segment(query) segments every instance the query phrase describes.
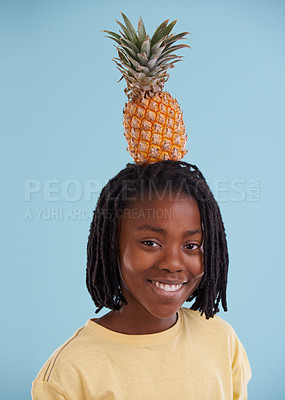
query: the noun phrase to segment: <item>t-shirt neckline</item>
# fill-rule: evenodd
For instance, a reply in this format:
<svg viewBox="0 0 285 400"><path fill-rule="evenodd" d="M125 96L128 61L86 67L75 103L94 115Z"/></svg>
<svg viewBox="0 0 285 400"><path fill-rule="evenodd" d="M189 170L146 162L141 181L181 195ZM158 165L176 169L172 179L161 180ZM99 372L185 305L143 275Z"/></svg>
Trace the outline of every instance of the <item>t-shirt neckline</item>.
<svg viewBox="0 0 285 400"><path fill-rule="evenodd" d="M178 315L177 320L174 325L166 330L157 333L137 335L133 335L125 334L113 331L98 324L94 320L90 319L87 322L85 326L87 330L92 330L94 334L98 335L106 339L117 342L122 343L144 344L145 343L155 343L169 339L178 334L181 329L183 325L183 314L182 309L179 309L177 313Z"/></svg>

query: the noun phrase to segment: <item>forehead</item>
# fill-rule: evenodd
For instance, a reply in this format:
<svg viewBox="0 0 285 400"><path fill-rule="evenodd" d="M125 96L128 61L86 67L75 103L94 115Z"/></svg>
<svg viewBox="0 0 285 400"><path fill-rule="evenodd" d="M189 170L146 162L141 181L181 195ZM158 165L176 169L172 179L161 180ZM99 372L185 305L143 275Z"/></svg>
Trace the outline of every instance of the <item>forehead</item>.
<svg viewBox="0 0 285 400"><path fill-rule="evenodd" d="M176 226L181 228L181 229L193 227L197 228L201 227L201 222L199 209L195 200L186 196L165 196L161 198L157 197L150 199L130 202L126 208L122 212L120 220L120 226L130 229L135 229L143 224L150 223L161 226L161 227L172 226L172 229L176 229Z"/></svg>

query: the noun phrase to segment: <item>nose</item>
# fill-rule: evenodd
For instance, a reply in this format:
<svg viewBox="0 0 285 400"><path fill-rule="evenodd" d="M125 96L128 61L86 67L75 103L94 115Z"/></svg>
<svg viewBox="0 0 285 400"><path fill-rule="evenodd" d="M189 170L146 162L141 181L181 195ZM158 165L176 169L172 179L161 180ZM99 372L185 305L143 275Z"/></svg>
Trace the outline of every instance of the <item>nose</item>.
<svg viewBox="0 0 285 400"><path fill-rule="evenodd" d="M180 272L183 271L184 267L182 253L181 249L173 248L165 248L161 255L161 257L158 263L158 268L162 270L166 270L172 273L176 272Z"/></svg>

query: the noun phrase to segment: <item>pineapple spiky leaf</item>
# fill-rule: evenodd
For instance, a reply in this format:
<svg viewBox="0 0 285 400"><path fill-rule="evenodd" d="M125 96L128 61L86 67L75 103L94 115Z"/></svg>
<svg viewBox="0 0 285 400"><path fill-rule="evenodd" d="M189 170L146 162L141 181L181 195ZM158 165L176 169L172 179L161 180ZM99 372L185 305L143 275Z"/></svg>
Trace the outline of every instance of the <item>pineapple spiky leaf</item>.
<svg viewBox="0 0 285 400"><path fill-rule="evenodd" d="M127 17L121 12L123 18L127 29L132 39L133 43L134 43L139 47L140 44L139 41L138 37L135 30L133 26Z"/></svg>
<svg viewBox="0 0 285 400"><path fill-rule="evenodd" d="M167 48L169 49L164 49L163 56L165 56L165 55L177 50L184 48L188 48L191 47L185 44L181 44L179 45L174 46Z"/></svg>
<svg viewBox="0 0 285 400"><path fill-rule="evenodd" d="M185 37L186 35L191 33L187 32L183 32L183 33L175 35L170 35L167 39L166 37L164 44L165 42L166 46L168 46L174 43L178 40L184 39L184 35Z"/></svg>
<svg viewBox="0 0 285 400"><path fill-rule="evenodd" d="M169 20L170 19L166 20L160 24L154 33L151 39L151 43L152 45L156 44L159 40L158 38L157 40L157 37L162 30L167 26Z"/></svg>
<svg viewBox="0 0 285 400"><path fill-rule="evenodd" d="M112 36L116 37L115 38L119 40L121 36L118 34L111 31L105 30L102 31L105 32Z"/></svg>
<svg viewBox="0 0 285 400"><path fill-rule="evenodd" d="M129 55L129 57L137 58L137 55L135 51L134 51L130 48L126 46L121 45L120 47L125 50L125 53Z"/></svg>
<svg viewBox="0 0 285 400"><path fill-rule="evenodd" d="M121 44L120 40L117 40L116 38L106 35L106 37L111 39L115 41L117 44L121 45Z"/></svg>
<svg viewBox="0 0 285 400"><path fill-rule="evenodd" d="M118 50L118 54L120 58L121 61L126 64L129 65L129 63L128 59L123 53L121 50Z"/></svg>
<svg viewBox="0 0 285 400"><path fill-rule="evenodd" d="M138 38L141 44L145 41L146 36L146 32L144 24L142 18L140 17L138 24Z"/></svg>
<svg viewBox="0 0 285 400"><path fill-rule="evenodd" d="M167 26L160 32L159 33L157 37L157 40L159 40L163 38L166 38L170 33L175 25L177 21L176 19L175 21L174 21Z"/></svg>
<svg viewBox="0 0 285 400"><path fill-rule="evenodd" d="M125 44L125 45L130 47L135 53L138 53L139 51L138 47L132 42L129 40L122 37L120 39L121 43Z"/></svg>
<svg viewBox="0 0 285 400"><path fill-rule="evenodd" d="M142 43L141 48L141 52L146 54L147 58L149 58L151 50L151 45L150 40L148 34L145 38L145 39Z"/></svg>
<svg viewBox="0 0 285 400"><path fill-rule="evenodd" d="M146 53L139 53L137 54L139 61L144 66L146 66L148 62L148 59Z"/></svg>
<svg viewBox="0 0 285 400"><path fill-rule="evenodd" d="M151 52L152 54L156 52L162 44L164 41L164 39L162 39L155 44L151 46Z"/></svg>
<svg viewBox="0 0 285 400"><path fill-rule="evenodd" d="M120 21L116 20L115 20L119 25L122 29L124 33L123 34L120 30L121 35L126 39L131 40L129 41L133 41L132 36L127 29Z"/></svg>

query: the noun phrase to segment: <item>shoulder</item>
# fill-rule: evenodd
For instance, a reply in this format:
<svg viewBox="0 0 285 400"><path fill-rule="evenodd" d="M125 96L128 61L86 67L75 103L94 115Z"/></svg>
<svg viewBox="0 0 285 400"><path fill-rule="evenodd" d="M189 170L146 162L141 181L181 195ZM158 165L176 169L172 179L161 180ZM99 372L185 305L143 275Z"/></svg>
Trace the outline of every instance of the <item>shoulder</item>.
<svg viewBox="0 0 285 400"><path fill-rule="evenodd" d="M61 378L65 375L73 376L73 373L76 377L82 365L82 369L89 363L90 363L94 355L98 355L97 351L100 346L97 342L96 337L89 328L92 321L89 320L86 325L77 330L74 334L53 353L40 371L36 379L45 382L51 383Z"/></svg>
<svg viewBox="0 0 285 400"><path fill-rule="evenodd" d="M231 325L220 317L216 315L212 318L208 319L198 311L194 311L186 308L182 308L180 310L183 320L184 329L190 337L205 348L206 347L212 351L217 351L221 353L228 354L232 362L241 362L249 366L247 356L245 350L234 329Z"/></svg>
<svg viewBox="0 0 285 400"><path fill-rule="evenodd" d="M102 368L97 372L98 365L102 366L105 360L106 340L100 333L99 325L95 324L92 320L88 320L86 324L75 332L72 336L55 351L44 365L33 382L32 391L34 400L45 398L67 399L76 398L80 399L85 398L86 382L86 377L94 376L92 377L94 385L99 385L103 375L106 371Z"/></svg>
<svg viewBox="0 0 285 400"><path fill-rule="evenodd" d="M195 324L196 324L203 328L212 329L221 329L226 332L231 333L235 332L234 331L234 330L230 324L217 315L216 316L215 314L213 318L206 319L206 317L204 313L202 316L200 311L195 311L191 309L182 307L180 310L181 313L186 324L187 323L192 322L190 323Z"/></svg>
<svg viewBox="0 0 285 400"><path fill-rule="evenodd" d="M237 341L237 336L235 331L231 325L220 317L216 315L212 318L206 319L205 315L201 315L200 311L196 311L186 308L181 308L180 311L183 319L183 323L186 329L190 330L193 334L197 333L201 339L203 339L206 341L214 337L216 342L220 341L224 341L226 339L232 342Z"/></svg>
<svg viewBox="0 0 285 400"><path fill-rule="evenodd" d="M204 315L202 316L200 312L185 308L181 308L180 312L182 317L184 330L194 343L196 348L201 348L207 354L208 360L212 360L214 365L222 364L223 369L225 365L231 370L234 394L234 398L246 398L246 388L251 376L251 369L247 355L243 345L240 341L235 331L231 325L220 317L216 315L212 318L206 319Z"/></svg>
<svg viewBox="0 0 285 400"><path fill-rule="evenodd" d="M39 373L37 378L45 382L49 382L53 372L57 368L58 364L66 363L64 362L71 357L78 347L78 343L80 343L81 336L83 331L84 331L84 327L79 328L70 338L54 351L42 368Z"/></svg>

